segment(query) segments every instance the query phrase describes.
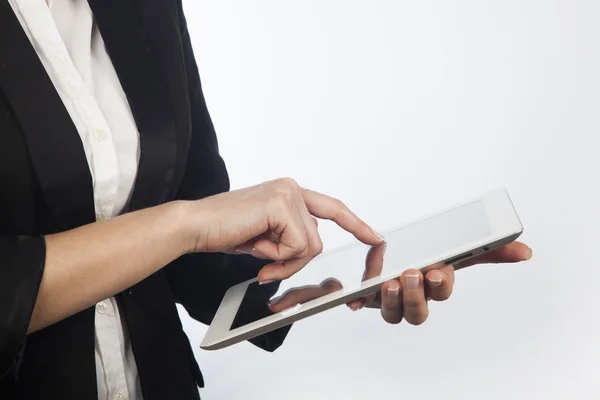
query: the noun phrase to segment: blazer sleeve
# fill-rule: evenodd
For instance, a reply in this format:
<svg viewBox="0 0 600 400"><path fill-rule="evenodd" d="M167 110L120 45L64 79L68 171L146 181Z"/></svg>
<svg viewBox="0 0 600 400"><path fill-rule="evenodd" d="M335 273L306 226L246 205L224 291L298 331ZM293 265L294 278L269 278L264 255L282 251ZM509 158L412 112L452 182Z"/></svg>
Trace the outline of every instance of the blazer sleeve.
<svg viewBox="0 0 600 400"><path fill-rule="evenodd" d="M11 383L16 379L26 338L27 331L35 304L44 269L46 251L44 237L34 237L0 236L0 387Z"/></svg>
<svg viewBox="0 0 600 400"><path fill-rule="evenodd" d="M259 269L267 263L263 260L259 260L250 256L215 253L209 254L204 253L186 255L175 261L164 270L177 302L183 305L191 317L206 324L210 324L226 291L232 286L257 276ZM202 90L199 74L180 0L178 0L178 10L183 50L189 88L192 123L192 135L186 168L176 196L180 200L196 200L229 190L229 180L226 167L220 154L213 124L208 111ZM289 326L252 339L250 342L268 351L273 351L282 344L290 328ZM264 303L251 307L257 315L247 315L248 319L257 318L270 312ZM278 290L278 282L263 287L265 299L271 297Z"/></svg>

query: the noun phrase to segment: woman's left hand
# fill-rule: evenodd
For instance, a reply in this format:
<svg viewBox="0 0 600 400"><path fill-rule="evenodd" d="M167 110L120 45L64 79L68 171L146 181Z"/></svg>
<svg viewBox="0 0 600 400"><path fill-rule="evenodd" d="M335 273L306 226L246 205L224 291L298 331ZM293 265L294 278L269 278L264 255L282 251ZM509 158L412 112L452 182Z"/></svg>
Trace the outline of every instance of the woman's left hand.
<svg viewBox="0 0 600 400"><path fill-rule="evenodd" d="M429 313L427 300L446 301L452 293L455 279L455 270L478 264L503 263L514 263L529 260L532 256L532 250L524 244L519 242L514 242L506 246L455 265L439 266L433 266L423 273L418 270L406 270L400 278L383 283L379 292L368 297L350 302L348 306L355 311L364 307L381 309L382 318L388 323L397 324L404 320L413 325L419 325L426 321ZM374 247L367 258L367 265L363 279L367 279L380 275L385 246Z"/></svg>
<svg viewBox="0 0 600 400"><path fill-rule="evenodd" d="M529 260L532 255L531 249L523 243L515 242L506 246L458 264L454 266L436 264L422 270L407 270L398 278L383 283L379 292L348 303L349 308L356 311L364 307L380 309L383 318L387 323L398 324L404 319L410 324L417 325L422 324L428 318L428 300L443 301L448 299L452 293L455 277L455 270L478 264L503 263L514 263ZM311 285L290 289L278 297L269 301L269 308L276 313L343 289L342 283L334 278L329 278L317 285ZM382 269L385 250L385 244L371 247L365 261L365 269L362 279L363 281L380 276Z"/></svg>

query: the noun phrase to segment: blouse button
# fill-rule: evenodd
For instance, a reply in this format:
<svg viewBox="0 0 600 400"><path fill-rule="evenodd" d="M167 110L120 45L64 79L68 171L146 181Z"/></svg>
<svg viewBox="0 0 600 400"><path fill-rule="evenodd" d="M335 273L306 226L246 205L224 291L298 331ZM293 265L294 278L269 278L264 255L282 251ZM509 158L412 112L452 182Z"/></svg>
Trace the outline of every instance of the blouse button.
<svg viewBox="0 0 600 400"><path fill-rule="evenodd" d="M101 302L96 305L96 311L100 314L102 314L106 312L107 306L104 302Z"/></svg>
<svg viewBox="0 0 600 400"><path fill-rule="evenodd" d="M107 133L102 130L95 130L93 134L95 139L100 142L105 141L107 138Z"/></svg>

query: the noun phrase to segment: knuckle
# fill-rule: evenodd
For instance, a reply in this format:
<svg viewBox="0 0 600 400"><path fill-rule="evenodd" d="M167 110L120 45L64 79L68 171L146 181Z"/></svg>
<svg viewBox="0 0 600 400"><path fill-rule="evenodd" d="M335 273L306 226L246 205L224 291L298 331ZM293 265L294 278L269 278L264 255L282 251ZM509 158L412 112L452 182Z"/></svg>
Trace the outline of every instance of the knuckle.
<svg viewBox="0 0 600 400"><path fill-rule="evenodd" d="M344 202L336 198L333 199L335 207L337 210L338 215L344 212L347 208L347 207Z"/></svg>
<svg viewBox="0 0 600 400"><path fill-rule="evenodd" d="M280 280L283 280L288 279L294 275L295 273L294 271L286 270L284 271L282 271L280 275Z"/></svg>
<svg viewBox="0 0 600 400"><path fill-rule="evenodd" d="M280 189L286 191L295 192L299 189L299 185L294 179L285 177L287 178L280 178L275 181L276 185L275 186Z"/></svg>
<svg viewBox="0 0 600 400"><path fill-rule="evenodd" d="M310 254L308 249L304 249L304 250L299 251L296 257L297 258L302 260L307 263L312 260L313 257Z"/></svg>
<svg viewBox="0 0 600 400"><path fill-rule="evenodd" d="M433 300L439 301L443 301L448 300L451 296L452 292L452 288L447 288L449 289L443 290L437 294L436 298Z"/></svg>
<svg viewBox="0 0 600 400"><path fill-rule="evenodd" d="M302 264L294 264L296 265L291 265L288 269L290 270L287 273L286 279L290 278L302 270L303 266Z"/></svg>
<svg viewBox="0 0 600 400"><path fill-rule="evenodd" d="M272 185L271 189L272 193L270 197L271 201L284 208L288 210L291 206L292 200L298 196L299 190L299 186L290 178L283 178L278 180Z"/></svg>
<svg viewBox="0 0 600 400"><path fill-rule="evenodd" d="M297 271L301 269L312 260L312 258L309 254L307 250L300 252L293 258L295 258L302 261L302 265L298 267Z"/></svg>
<svg viewBox="0 0 600 400"><path fill-rule="evenodd" d="M306 237L298 237L294 243L290 245L290 247L297 258L306 258L309 254L309 248L308 241Z"/></svg>
<svg viewBox="0 0 600 400"><path fill-rule="evenodd" d="M282 261L281 264L282 268L277 272L279 272L278 276L279 276L281 280L287 279L294 275L296 271L296 269L291 266L285 265L285 261Z"/></svg>
<svg viewBox="0 0 600 400"><path fill-rule="evenodd" d="M268 199L268 208L277 213L281 213L281 216L288 217L291 206L290 201L290 197L284 193L276 190L274 194Z"/></svg>
<svg viewBox="0 0 600 400"><path fill-rule="evenodd" d="M383 306L384 309L397 314L401 314L402 310L402 306L401 302L392 300L385 300L382 306Z"/></svg>
<svg viewBox="0 0 600 400"><path fill-rule="evenodd" d="M342 283L338 280L334 278L328 278L321 283L320 286L327 291L334 291L341 290L343 287Z"/></svg>
<svg viewBox="0 0 600 400"><path fill-rule="evenodd" d="M283 255L277 252L274 252L274 253L270 258L274 261L279 263L285 260L286 259L285 255Z"/></svg>
<svg viewBox="0 0 600 400"><path fill-rule="evenodd" d="M424 300L411 297L409 297L404 299L404 306L409 309L419 309L423 307L424 305Z"/></svg>
<svg viewBox="0 0 600 400"><path fill-rule="evenodd" d="M290 177L281 177L283 178L279 178L277 181L283 184L286 184L291 186L298 187L299 186L297 182L297 181Z"/></svg>
<svg viewBox="0 0 600 400"><path fill-rule="evenodd" d="M275 188L275 197L286 202L287 205L291 199L292 199L294 195L292 189L286 186L279 186Z"/></svg>
<svg viewBox="0 0 600 400"><path fill-rule="evenodd" d="M313 250L313 252L315 256L320 254L323 252L324 248L324 246L322 240L319 238Z"/></svg>
<svg viewBox="0 0 600 400"><path fill-rule="evenodd" d="M305 236L300 236L298 240L297 248L300 252L307 253L310 251L308 238Z"/></svg>

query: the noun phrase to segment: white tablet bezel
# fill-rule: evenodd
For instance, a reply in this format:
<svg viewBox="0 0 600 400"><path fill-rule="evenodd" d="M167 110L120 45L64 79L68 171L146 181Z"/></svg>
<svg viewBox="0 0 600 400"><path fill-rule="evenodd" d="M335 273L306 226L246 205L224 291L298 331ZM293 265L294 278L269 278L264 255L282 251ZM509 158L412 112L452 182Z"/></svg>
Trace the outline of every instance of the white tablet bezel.
<svg viewBox="0 0 600 400"><path fill-rule="evenodd" d="M344 289L272 315L232 330L230 328L249 285L257 280L249 280L232 287L227 291L213 320L201 344L201 349L214 350L226 347L232 344L246 340L288 325L299 320L358 298L370 293L383 282L398 277L402 273L397 273L387 276L380 276L364 281L359 288ZM437 265L443 265L450 260L465 259L502 246L515 240L524 230L506 189L491 192L476 199L448 208L415 221L426 219L475 202L482 202L487 215L491 234L472 242L450 250L429 259L425 259L411 265L402 266L401 270L412 269L424 269L428 266ZM319 257L328 257L340 251L344 251L348 246L326 253Z"/></svg>

